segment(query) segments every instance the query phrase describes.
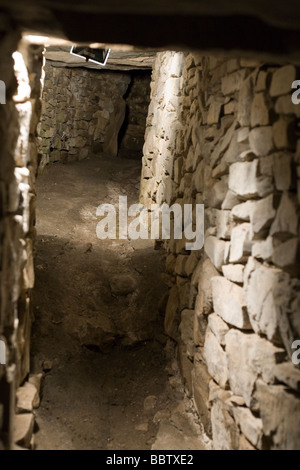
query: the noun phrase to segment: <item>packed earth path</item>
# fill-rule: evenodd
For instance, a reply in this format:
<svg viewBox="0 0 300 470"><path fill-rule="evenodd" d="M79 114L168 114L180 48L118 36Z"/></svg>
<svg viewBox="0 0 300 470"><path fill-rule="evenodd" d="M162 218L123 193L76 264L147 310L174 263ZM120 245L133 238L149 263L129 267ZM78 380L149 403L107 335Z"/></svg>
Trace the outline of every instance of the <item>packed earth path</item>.
<svg viewBox="0 0 300 470"><path fill-rule="evenodd" d="M165 336L163 328L163 315L168 289L168 276L163 274L164 252L155 248L153 240L101 240L96 237L96 226L101 219L96 214L97 207L104 202L118 206L119 196L128 196L128 204L138 203L141 163L136 160L111 158L104 155L95 155L81 161L48 165L37 179L37 237L35 247L35 267L36 277L33 298L33 315L31 361L32 373L43 373L40 407L36 411L36 424L33 448L39 450L151 450L179 450L210 449L210 443L202 431L201 423L196 421L192 403L186 398L177 367L175 344Z"/></svg>

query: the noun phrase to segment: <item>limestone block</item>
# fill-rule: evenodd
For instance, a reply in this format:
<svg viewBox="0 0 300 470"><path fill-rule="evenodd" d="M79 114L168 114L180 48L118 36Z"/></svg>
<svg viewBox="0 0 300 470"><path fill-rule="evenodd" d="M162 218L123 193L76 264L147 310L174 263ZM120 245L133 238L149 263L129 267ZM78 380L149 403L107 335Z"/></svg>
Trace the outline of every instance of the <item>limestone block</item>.
<svg viewBox="0 0 300 470"><path fill-rule="evenodd" d="M252 242L251 223L242 223L233 228L231 234L230 250L229 263L238 263L244 260L246 256L248 256L251 252L252 246Z"/></svg>
<svg viewBox="0 0 300 470"><path fill-rule="evenodd" d="M235 114L235 113L237 109L237 102L235 100L231 100L231 101L226 104L225 103L224 110L224 114L226 115Z"/></svg>
<svg viewBox="0 0 300 470"><path fill-rule="evenodd" d="M282 243L275 248L272 257L272 262L277 266L281 268L287 268L297 264L298 260L297 256L298 254L299 241L298 238L292 238Z"/></svg>
<svg viewBox="0 0 300 470"><path fill-rule="evenodd" d="M205 252L212 262L216 269L220 270L222 266L224 263L225 241L219 239L213 236L208 236L205 240L204 244L204 248Z"/></svg>
<svg viewBox="0 0 300 470"><path fill-rule="evenodd" d="M230 264L222 266L222 270L223 274L228 280L233 282L242 284L243 283L244 265L240 264Z"/></svg>
<svg viewBox="0 0 300 470"><path fill-rule="evenodd" d="M289 94L282 96L281 96L276 100L275 107L275 111L277 114L290 115L296 115L299 119L300 115L300 109L299 105L295 105L292 101L291 97L291 93L289 91Z"/></svg>
<svg viewBox="0 0 300 470"><path fill-rule="evenodd" d="M217 210L216 213L216 219L217 237L221 239L230 239L231 227L230 211L221 210Z"/></svg>
<svg viewBox="0 0 300 470"><path fill-rule="evenodd" d="M237 120L241 126L249 126L250 124L251 111L251 107L253 99L254 89L257 73L255 72L248 76L241 84L239 91L239 98L238 105Z"/></svg>
<svg viewBox="0 0 300 470"><path fill-rule="evenodd" d="M270 109L271 105L268 101L265 93L256 93L253 100L251 108L251 127L253 128L257 126L268 126L270 121Z"/></svg>
<svg viewBox="0 0 300 470"><path fill-rule="evenodd" d="M293 351L292 347L293 341L300 339L300 325L299 321L300 301L300 283L298 279L292 279L288 273L281 271L275 279L273 289L275 308L276 315L278 319L280 335L289 357L292 358Z"/></svg>
<svg viewBox="0 0 300 470"><path fill-rule="evenodd" d="M35 409L39 407L39 401L40 403L38 392L36 388L32 383L26 382L24 386L18 388L17 393L17 405L16 405L18 414L19 413L28 412L32 412L34 408Z"/></svg>
<svg viewBox="0 0 300 470"><path fill-rule="evenodd" d="M296 78L296 70L295 66L291 65L287 65L278 69L273 73L270 90L270 96L273 97L284 95L291 92L291 85Z"/></svg>
<svg viewBox="0 0 300 470"><path fill-rule="evenodd" d="M269 154L274 147L273 136L273 131L272 126L264 126L255 128L250 131L249 139L250 147L254 154L258 156L265 156Z"/></svg>
<svg viewBox="0 0 300 470"><path fill-rule="evenodd" d="M207 117L207 123L208 125L217 124L219 121L220 116L221 108L223 104L223 99L219 97L213 97L209 109Z"/></svg>
<svg viewBox="0 0 300 470"><path fill-rule="evenodd" d="M179 327L179 331L181 335L181 339L182 341L186 346L193 343L194 331L194 311L195 310L185 309L181 312L181 319Z"/></svg>
<svg viewBox="0 0 300 470"><path fill-rule="evenodd" d="M247 439L258 449L262 449L263 425L261 419L254 416L249 409L240 407L233 408L233 413L235 420L239 426L241 430Z"/></svg>
<svg viewBox="0 0 300 470"><path fill-rule="evenodd" d="M180 371L183 381L186 386L188 391L188 395L191 396L192 392L192 374L193 364L191 360L189 358L186 349L186 345L184 345L179 339L178 348L178 363Z"/></svg>
<svg viewBox="0 0 300 470"><path fill-rule="evenodd" d="M196 409L200 417L202 423L207 434L211 436L212 432L211 427L211 423L209 407L208 399L209 397L209 386L210 376L207 370L207 368L203 360L195 360L194 367L192 373L192 379L193 397Z"/></svg>
<svg viewBox="0 0 300 470"><path fill-rule="evenodd" d="M208 316L208 324L210 329L217 339L220 345L225 346L225 336L229 329L228 325L222 320L220 316L214 313L213 313Z"/></svg>
<svg viewBox="0 0 300 470"><path fill-rule="evenodd" d="M228 190L228 175L224 175L216 184L213 180L213 184L214 183L209 193L206 201L208 206L214 208L221 208L221 206Z"/></svg>
<svg viewBox="0 0 300 470"><path fill-rule="evenodd" d="M267 383L274 383L275 379L274 373L275 365L283 360L285 353L282 349L276 347L267 340L260 337L254 333L250 334L246 334L238 330L232 329L225 336L229 381L232 392L243 397L248 407L251 407L253 403L253 395L255 388L255 383L260 376Z"/></svg>
<svg viewBox="0 0 300 470"><path fill-rule="evenodd" d="M256 387L256 397L259 403L260 413L263 424L263 430L265 435L272 436L272 442L271 449L290 450L295 450L299 449L300 443L300 430L299 426L300 410L300 401L298 397L291 393L284 387L279 385L267 386L262 380L258 380Z"/></svg>
<svg viewBox="0 0 300 470"><path fill-rule="evenodd" d="M197 295L195 304L194 317L194 335L193 339L196 346L204 346L205 338L206 331L208 322L207 321L207 314L204 314L203 309L204 308L203 303L203 294L201 293Z"/></svg>
<svg viewBox="0 0 300 470"><path fill-rule="evenodd" d="M212 287L211 282L212 278L218 276L219 274L217 270L213 264L209 259L204 260L199 263L199 269L198 292L202 297L202 308L201 313L207 314L210 313L212 306Z"/></svg>
<svg viewBox="0 0 300 470"><path fill-rule="evenodd" d="M181 255L179 254L176 259L175 269L175 273L181 276L185 276L186 274L185 267L188 257L187 255Z"/></svg>
<svg viewBox="0 0 300 470"><path fill-rule="evenodd" d="M280 119L273 124L273 137L275 145L277 149L291 149L291 150L295 149L296 145L295 122L294 118L285 116L281 116Z"/></svg>
<svg viewBox="0 0 300 470"><path fill-rule="evenodd" d="M275 219L271 226L270 231L270 235L277 235L284 234L289 233L287 234L297 235L298 219L295 202L291 197L288 192L284 192L281 198L280 204L277 211Z"/></svg>
<svg viewBox="0 0 300 470"><path fill-rule="evenodd" d="M245 221L250 222L253 206L254 201L246 201L246 202L235 205L231 211L231 217L236 220Z"/></svg>
<svg viewBox="0 0 300 470"><path fill-rule="evenodd" d="M251 329L251 326L246 309L246 304L243 289L239 286L229 281L220 275L219 277L212 278L212 284L213 306L214 310L223 320L231 325L241 329Z"/></svg>
<svg viewBox="0 0 300 470"><path fill-rule="evenodd" d="M239 432L238 427L234 420L230 415L228 411L227 406L220 393L220 397L216 396L213 401L211 412L212 431L213 439L213 444L214 450L237 450L239 447Z"/></svg>
<svg viewBox="0 0 300 470"><path fill-rule="evenodd" d="M22 414L14 416L14 431L13 435L14 443L23 447L29 448L33 432L34 424L34 417L32 413L26 413Z"/></svg>
<svg viewBox="0 0 300 470"><path fill-rule="evenodd" d="M264 70L260 70L258 74L256 83L255 87L255 91L258 92L265 91L267 87L266 83L267 83L268 72Z"/></svg>
<svg viewBox="0 0 300 470"><path fill-rule="evenodd" d="M223 388L225 388L228 380L227 363L226 354L220 345L217 339L208 326L205 338L204 349L204 358L207 365L208 372L215 381Z"/></svg>
<svg viewBox="0 0 300 470"><path fill-rule="evenodd" d="M258 160L251 162L239 162L235 163L230 166L229 179L229 189L238 195L238 196L247 197L247 198L255 196L258 194L257 179L257 172Z"/></svg>
<svg viewBox="0 0 300 470"><path fill-rule="evenodd" d="M286 152L280 152L273 154L274 162L274 176L276 189L280 191L285 191L290 189L292 177L291 174L291 167L292 157L290 153Z"/></svg>
<svg viewBox="0 0 300 470"><path fill-rule="evenodd" d="M164 323L165 332L173 339L177 340L179 335L178 333L178 329L180 321L179 293L177 285L175 285L171 289L166 309L166 313Z"/></svg>
<svg viewBox="0 0 300 470"><path fill-rule="evenodd" d="M221 88L222 92L225 96L228 95L232 94L236 91L239 90L243 80L245 76L246 71L243 69L241 69L226 76L222 78L221 83Z"/></svg>
<svg viewBox="0 0 300 470"><path fill-rule="evenodd" d="M252 246L252 252L251 250L252 257L261 259L266 260L271 260L273 253L274 249L273 248L273 239L270 235L266 240L254 242Z"/></svg>
<svg viewBox="0 0 300 470"><path fill-rule="evenodd" d="M285 384L292 389L298 393L300 392L300 370L294 366L292 362L286 362L276 365L275 368L274 373L277 380Z"/></svg>
<svg viewBox="0 0 300 470"><path fill-rule="evenodd" d="M256 236L257 235L263 236L267 234L272 221L275 217L276 213L273 203L273 196L272 194L258 201L253 202L252 205L251 215L250 217L252 233Z"/></svg>
<svg viewBox="0 0 300 470"><path fill-rule="evenodd" d="M266 335L269 340L274 341L278 340L278 319L275 314L275 302L273 290L278 276L282 272L278 269L265 266L249 257L249 259L245 271L244 285L246 302L251 324L256 333Z"/></svg>
<svg viewBox="0 0 300 470"><path fill-rule="evenodd" d="M239 203L239 200L236 194L230 190L228 190L222 203L221 208L223 210L230 210L236 205Z"/></svg>

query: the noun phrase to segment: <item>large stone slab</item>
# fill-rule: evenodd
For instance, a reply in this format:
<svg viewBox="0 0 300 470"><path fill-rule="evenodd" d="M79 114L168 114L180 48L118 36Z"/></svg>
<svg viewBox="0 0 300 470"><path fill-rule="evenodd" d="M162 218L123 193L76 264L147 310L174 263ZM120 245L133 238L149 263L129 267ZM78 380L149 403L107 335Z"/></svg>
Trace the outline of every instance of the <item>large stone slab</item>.
<svg viewBox="0 0 300 470"><path fill-rule="evenodd" d="M271 227L270 231L270 235L274 235L287 234L297 235L298 231L298 216L296 207L296 203L289 193L285 192L282 195L279 207L278 208L275 219Z"/></svg>
<svg viewBox="0 0 300 470"><path fill-rule="evenodd" d="M242 396L249 408L253 403L253 395L255 388L255 383L260 376L267 383L274 383L275 379L275 372L274 374L275 365L283 360L285 356L285 351L272 345L268 340L264 339L253 333L247 334L237 330L231 329L225 336L228 370L230 387L234 394Z"/></svg>
<svg viewBox="0 0 300 470"><path fill-rule="evenodd" d="M217 339L208 326L206 334L204 348L204 357L207 367L209 373L214 380L223 388L225 388L228 381L227 362L226 353L220 345Z"/></svg>
<svg viewBox="0 0 300 470"><path fill-rule="evenodd" d="M239 450L239 430L237 424L229 413L226 403L226 398L228 398L229 393L215 387L212 380L210 383L210 389L214 388L214 395L211 399L212 403L211 416L212 425L213 443L214 450Z"/></svg>
<svg viewBox="0 0 300 470"><path fill-rule="evenodd" d="M203 361L195 360L194 367L192 373L192 377L193 395L195 406L205 430L210 437L212 433L211 424L210 409L208 401L209 399L209 382L211 378L207 370L207 367Z"/></svg>
<svg viewBox="0 0 300 470"><path fill-rule="evenodd" d="M296 70L295 66L291 65L287 65L278 69L273 73L270 90L270 96L273 97L284 95L291 92L291 85L296 78Z"/></svg>
<svg viewBox="0 0 300 470"><path fill-rule="evenodd" d="M245 329L251 329L251 325L249 319L246 309L246 304L243 289L239 286L222 277L214 277L212 280L212 290L214 311L226 322L238 328Z"/></svg>
<svg viewBox="0 0 300 470"><path fill-rule="evenodd" d="M262 157L268 155L274 147L273 135L273 131L272 126L265 126L261 127L257 127L251 130L249 137L249 141L251 150L253 151L255 155Z"/></svg>
<svg viewBox="0 0 300 470"><path fill-rule="evenodd" d="M262 447L263 427L261 419L254 416L249 409L240 407L233 408L233 413L235 420L239 426L241 430L245 436L256 448L261 449Z"/></svg>
<svg viewBox="0 0 300 470"><path fill-rule="evenodd" d="M281 272L279 269L267 267L252 258L249 258L245 271L245 283L244 287L245 291L245 296L250 322L253 328L256 333L266 335L269 340L274 341L279 341L278 330L278 321L276 311L275 301L273 292L277 278Z"/></svg>

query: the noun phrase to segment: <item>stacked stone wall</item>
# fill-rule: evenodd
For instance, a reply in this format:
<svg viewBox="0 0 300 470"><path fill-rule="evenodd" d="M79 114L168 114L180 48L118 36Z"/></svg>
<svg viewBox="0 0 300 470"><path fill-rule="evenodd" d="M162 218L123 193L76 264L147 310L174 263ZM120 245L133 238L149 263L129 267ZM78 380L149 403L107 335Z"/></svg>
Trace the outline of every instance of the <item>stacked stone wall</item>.
<svg viewBox="0 0 300 470"><path fill-rule="evenodd" d="M11 447L12 443L13 420L15 411L15 390L28 376L30 365L30 340L31 318L30 304L31 292L34 283L33 246L35 235L35 194L34 183L38 164L37 137L36 131L41 109L41 101L43 50L41 46L30 45L20 41L18 34L7 34L2 41L2 56L0 68L0 76L6 86L6 103L0 105L1 138L0 161L1 209L0 217L1 237L1 267L0 284L1 294L0 317L0 338L5 344L5 364L0 365L0 446Z"/></svg>
<svg viewBox="0 0 300 470"><path fill-rule="evenodd" d="M293 342L300 339L299 222L300 182L300 143L298 130L300 106L292 103L292 84L300 75L294 64L272 65L246 60L167 52L158 54L152 77L150 106L148 115L141 184L141 202L150 208L150 204L205 204L204 246L201 250L186 252L186 239L173 239L163 242L167 251L166 269L171 287L165 315L165 331L177 343L178 359L187 392L193 399L206 431L212 437L214 449L297 449L300 445L300 399L299 395L300 371L293 362Z"/></svg>

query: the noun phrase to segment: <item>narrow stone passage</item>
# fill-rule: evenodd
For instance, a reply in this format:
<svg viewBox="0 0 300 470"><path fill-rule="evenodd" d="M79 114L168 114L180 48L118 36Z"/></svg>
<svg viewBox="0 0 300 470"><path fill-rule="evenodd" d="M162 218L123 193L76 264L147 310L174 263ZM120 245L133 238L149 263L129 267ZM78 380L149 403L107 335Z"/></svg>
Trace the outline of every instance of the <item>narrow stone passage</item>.
<svg viewBox="0 0 300 470"><path fill-rule="evenodd" d="M103 156L65 165L57 164L48 166L38 180L36 264L36 282L33 298L34 322L32 340L32 365L37 374L44 368L44 382L41 405L37 412L35 442L35 449L142 449L159 448L160 443L166 448L203 448L197 435L200 431L186 413L190 406L183 398L183 388L176 373L175 362L168 364L168 358L173 356L172 343L166 345L167 339L163 333L163 317L158 308L167 288L161 276L163 253L155 249L151 240L98 240L95 227L100 219L96 215L96 208L103 203L117 204L119 195L128 195L128 205L137 202L141 166L134 160L117 160ZM158 441L154 441L159 430Z"/></svg>

